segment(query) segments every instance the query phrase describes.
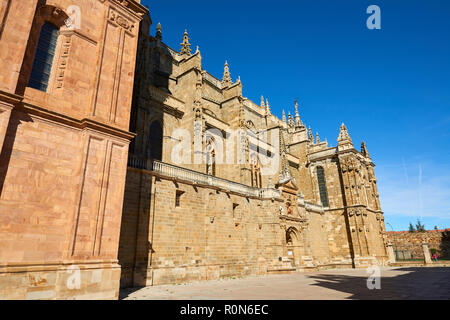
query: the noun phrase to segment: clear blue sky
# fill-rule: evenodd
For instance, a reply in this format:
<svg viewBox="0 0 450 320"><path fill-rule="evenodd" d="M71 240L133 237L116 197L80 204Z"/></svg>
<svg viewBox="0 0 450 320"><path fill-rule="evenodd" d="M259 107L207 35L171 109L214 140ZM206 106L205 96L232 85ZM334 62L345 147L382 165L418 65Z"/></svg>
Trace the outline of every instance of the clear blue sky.
<svg viewBox="0 0 450 320"><path fill-rule="evenodd" d="M153 23L150 33L155 34L156 23L161 22L163 31L163 41L175 49L179 49L184 29L188 29L193 50L198 45L202 54L204 68L221 79L224 61L228 60L233 80L240 76L244 86L243 95L259 103L261 94L268 98L274 113L281 117L282 109L293 111L293 100L299 97L302 120L331 144L335 145L341 121L346 125L357 149L363 139L375 164L382 207L385 214L387 230L404 230L419 217L428 229L450 227L450 1L416 0L365 1L361 0L290 0L267 1L239 0L215 1L209 0L185 1L181 0L161 1L142 0L149 7ZM381 8L381 30L367 30L367 7L374 4Z"/></svg>

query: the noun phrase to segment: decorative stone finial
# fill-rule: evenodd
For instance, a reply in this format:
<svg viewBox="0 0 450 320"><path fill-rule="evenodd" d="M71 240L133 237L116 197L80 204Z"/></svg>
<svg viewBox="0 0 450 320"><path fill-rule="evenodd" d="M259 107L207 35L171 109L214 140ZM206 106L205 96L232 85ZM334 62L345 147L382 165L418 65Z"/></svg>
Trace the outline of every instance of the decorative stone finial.
<svg viewBox="0 0 450 320"><path fill-rule="evenodd" d="M342 123L340 127L339 135L337 141L340 142L348 142L352 143L352 141L349 134L347 129L344 123Z"/></svg>
<svg viewBox="0 0 450 320"><path fill-rule="evenodd" d="M286 117L284 109L283 108L282 115L282 120L285 124L286 120Z"/></svg>
<svg viewBox="0 0 450 320"><path fill-rule="evenodd" d="M266 100L266 114L269 114L267 115L271 114L270 106L267 98Z"/></svg>
<svg viewBox="0 0 450 320"><path fill-rule="evenodd" d="M314 139L313 134L310 126L309 128L309 140L311 144L314 144Z"/></svg>
<svg viewBox="0 0 450 320"><path fill-rule="evenodd" d="M295 127L300 127L301 125L300 116L298 110L298 102L299 101L295 100Z"/></svg>
<svg viewBox="0 0 450 320"><path fill-rule="evenodd" d="M290 114L290 110L288 113L288 126L292 128L293 126L294 128L294 123L292 115Z"/></svg>
<svg viewBox="0 0 450 320"><path fill-rule="evenodd" d="M321 142L320 139L318 132L316 134L316 144L319 144Z"/></svg>
<svg viewBox="0 0 450 320"><path fill-rule="evenodd" d="M367 150L367 148L364 141L362 141L361 146L361 154L363 154L363 156L370 158L369 154Z"/></svg>
<svg viewBox="0 0 450 320"><path fill-rule="evenodd" d="M191 51L190 47L189 38L187 30L187 28L184 33L183 40L183 41L181 44L181 48L180 53L182 54L191 55Z"/></svg>
<svg viewBox="0 0 450 320"><path fill-rule="evenodd" d="M229 69L229 66L226 60L224 67L224 71L222 81L222 83L224 87L228 86L232 84L232 81Z"/></svg>
<svg viewBox="0 0 450 320"><path fill-rule="evenodd" d="M158 23L157 27L156 28L156 39L161 40L162 40L162 30L161 23Z"/></svg>

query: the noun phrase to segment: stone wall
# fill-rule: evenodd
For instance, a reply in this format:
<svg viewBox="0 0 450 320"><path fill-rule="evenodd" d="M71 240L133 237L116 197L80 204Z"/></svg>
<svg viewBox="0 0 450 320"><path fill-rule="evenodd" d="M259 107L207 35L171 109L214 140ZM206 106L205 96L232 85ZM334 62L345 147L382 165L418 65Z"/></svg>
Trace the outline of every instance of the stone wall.
<svg viewBox="0 0 450 320"><path fill-rule="evenodd" d="M388 232L388 239L392 244L394 251L405 252L405 255L409 256L408 252L411 254L413 259L423 259L424 255L422 247L423 242L427 243L429 249L436 249L438 258L450 259L450 229L446 229L442 230L411 233L407 231L393 232Z"/></svg>
<svg viewBox="0 0 450 320"><path fill-rule="evenodd" d="M154 285L263 274L271 272L302 271L306 268L327 267L352 267L352 259L346 222L342 211L318 212L294 203L290 214L286 213L285 202L288 197L292 198L295 193L286 196L284 190L279 198L267 199L248 196L209 186L200 185L179 179L165 177L153 171L128 167L124 201L119 252L119 262L122 268L121 286L125 287ZM383 264L385 252L380 250L371 252L371 257ZM179 199L178 206L176 199L178 193Z"/></svg>
<svg viewBox="0 0 450 320"><path fill-rule="evenodd" d="M118 299L120 268L117 262L117 256L129 143L134 134L128 133L137 43L137 31L141 16L148 11L134 0L124 2L81 0L46 0L12 1L0 0L0 101L0 299ZM51 69L47 86L37 90L28 85L42 26L46 21L59 30L53 60L48 59ZM70 5L76 5L81 11L81 24L71 27L67 25ZM73 285L68 285L71 279L75 281ZM9 10L4 11L7 1Z"/></svg>

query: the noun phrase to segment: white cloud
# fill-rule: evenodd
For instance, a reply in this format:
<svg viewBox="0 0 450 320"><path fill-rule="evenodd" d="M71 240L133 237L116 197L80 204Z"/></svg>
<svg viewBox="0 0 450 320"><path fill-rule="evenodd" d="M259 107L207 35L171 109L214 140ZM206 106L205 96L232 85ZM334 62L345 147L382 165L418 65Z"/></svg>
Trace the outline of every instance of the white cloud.
<svg viewBox="0 0 450 320"><path fill-rule="evenodd" d="M382 165L376 168L376 173L378 180L378 185L380 196L381 206L386 215L395 216L421 217L450 218L450 165L439 165L427 163L418 163L406 165L403 160L399 164L386 166Z"/></svg>

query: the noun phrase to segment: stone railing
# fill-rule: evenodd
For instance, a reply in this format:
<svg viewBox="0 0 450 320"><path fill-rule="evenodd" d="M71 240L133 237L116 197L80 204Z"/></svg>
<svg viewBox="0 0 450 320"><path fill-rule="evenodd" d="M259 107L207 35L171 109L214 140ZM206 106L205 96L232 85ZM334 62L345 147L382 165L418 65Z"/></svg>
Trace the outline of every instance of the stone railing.
<svg viewBox="0 0 450 320"><path fill-rule="evenodd" d="M129 154L128 157L128 166L131 167L139 169L148 169L147 160L147 159L131 154Z"/></svg>
<svg viewBox="0 0 450 320"><path fill-rule="evenodd" d="M173 60L179 61L180 53L168 46L164 44L162 44L169 52L172 56L175 59Z"/></svg>
<svg viewBox="0 0 450 320"><path fill-rule="evenodd" d="M252 110L253 110L259 114L264 115L265 113L265 108L263 108L259 106L250 100L249 99L245 99L244 101L243 99L243 105L247 107Z"/></svg>
<svg viewBox="0 0 450 320"><path fill-rule="evenodd" d="M261 189L252 187L232 181L209 175L192 170L172 165L159 161L150 161L134 155L130 154L128 160L128 166L140 169L150 170L161 175L187 181L200 185L204 185L219 188L225 191L243 194L247 196L266 199L267 198L278 198L281 196L281 192L277 189L267 188Z"/></svg>
<svg viewBox="0 0 450 320"><path fill-rule="evenodd" d="M222 89L222 85L221 81L216 78L208 73L206 72L204 72L203 75L203 79L204 79L208 81L217 87L217 88Z"/></svg>
<svg viewBox="0 0 450 320"><path fill-rule="evenodd" d="M185 106L184 102L172 96L168 93L157 88L152 86L149 87L149 92L152 99L172 108L173 109L184 113L185 111L184 105Z"/></svg>
<svg viewBox="0 0 450 320"><path fill-rule="evenodd" d="M305 208L307 211L311 211L320 213L324 213L324 207L321 205L313 204L315 203L310 203L305 201L304 204Z"/></svg>
<svg viewBox="0 0 450 320"><path fill-rule="evenodd" d="M328 148L328 149L320 151L313 153L308 156L309 160L312 161L316 159L324 157L328 157L336 153L337 149L338 148Z"/></svg>
<svg viewBox="0 0 450 320"><path fill-rule="evenodd" d="M299 194L298 197L298 206L300 207L304 207L306 211L316 212L322 214L323 214L325 209L322 205L309 202L304 200L304 196L301 194Z"/></svg>
<svg viewBox="0 0 450 320"><path fill-rule="evenodd" d="M266 188L264 189L260 189L260 192L261 198L277 198L281 197L281 191L280 191L276 189L270 188Z"/></svg>

